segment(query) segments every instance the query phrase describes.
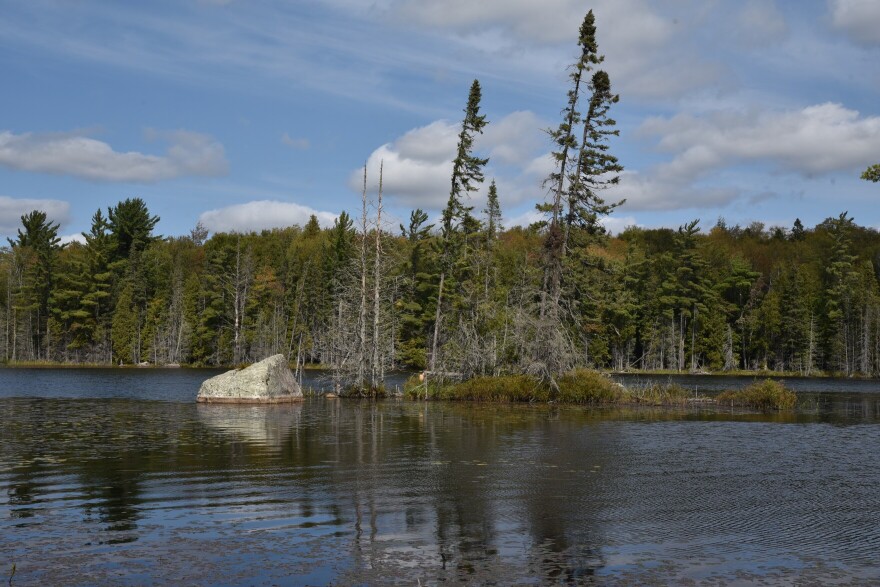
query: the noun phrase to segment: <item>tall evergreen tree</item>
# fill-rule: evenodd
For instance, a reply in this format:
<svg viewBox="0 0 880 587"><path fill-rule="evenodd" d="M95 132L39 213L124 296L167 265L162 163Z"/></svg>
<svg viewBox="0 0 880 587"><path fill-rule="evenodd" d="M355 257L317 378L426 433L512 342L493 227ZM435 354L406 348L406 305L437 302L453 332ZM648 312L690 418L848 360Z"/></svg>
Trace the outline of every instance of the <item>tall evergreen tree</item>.
<svg viewBox="0 0 880 587"><path fill-rule="evenodd" d="M18 304L20 309L33 315L29 325L35 358L48 358L48 347L44 348L44 343L49 337L50 302L54 283L54 272L57 254L60 249L60 239L57 234L59 225L49 221L46 212L35 210L20 217L24 229L17 230L17 240L7 239L13 248L22 249L29 262L25 265L23 295Z"/></svg>
<svg viewBox="0 0 880 587"><path fill-rule="evenodd" d="M616 156L610 153L607 139L611 136L619 136L619 131L612 128L616 123L608 114L611 106L619 101L619 96L612 93L610 79L605 71L600 70L594 74L591 84L592 93L583 126L583 135L576 165L571 175L568 192L568 208L566 216L562 255L566 254L572 229L578 229L590 235L602 229L598 222L599 218L608 214L623 202L608 204L597 193L603 189L619 183L619 174L623 169Z"/></svg>
<svg viewBox="0 0 880 587"><path fill-rule="evenodd" d="M114 236L116 247L115 255L117 259L129 259L133 254L144 250L148 244L158 239L152 232L159 220L159 216L151 216L144 201L140 198L129 198L108 209L108 223L110 231Z"/></svg>
<svg viewBox="0 0 880 587"><path fill-rule="evenodd" d="M483 169L488 162L488 158L480 158L473 154L474 143L477 135L482 133L488 122L485 115L480 115L481 89L479 81L475 79L471 86L459 135L456 156L453 162L449 200L442 214L441 232L442 242L441 269L437 297L430 367L432 371L436 371L444 302L445 291L453 290L446 282L449 277L455 278L454 272L459 261L465 236L474 231L475 220L470 214L472 207L466 206L463 199L478 189L484 178Z"/></svg>
<svg viewBox="0 0 880 587"><path fill-rule="evenodd" d="M579 168L580 162L572 156L579 148L577 129L582 120L582 115L578 109L583 87L589 83L586 77L595 65L601 64L604 59L597 50L595 18L591 9L586 15L580 29L578 44L581 52L569 75L571 82L566 107L562 110L563 119L557 129L548 131L555 148L552 154L556 167L545 181L545 185L550 185L552 199L548 205L540 205L539 209L550 214L550 218L545 241L545 262L541 309L542 314L546 312L547 299L556 300L561 276L566 236L562 225L564 200L567 190L566 182L570 180L573 172L572 167ZM577 177L581 176L579 170L575 169L573 174Z"/></svg>
<svg viewBox="0 0 880 587"><path fill-rule="evenodd" d="M498 235L503 229L501 222L501 212L495 180L493 179L489 187L487 199L487 206L485 210L486 218L486 238L487 242L490 246L494 242Z"/></svg>

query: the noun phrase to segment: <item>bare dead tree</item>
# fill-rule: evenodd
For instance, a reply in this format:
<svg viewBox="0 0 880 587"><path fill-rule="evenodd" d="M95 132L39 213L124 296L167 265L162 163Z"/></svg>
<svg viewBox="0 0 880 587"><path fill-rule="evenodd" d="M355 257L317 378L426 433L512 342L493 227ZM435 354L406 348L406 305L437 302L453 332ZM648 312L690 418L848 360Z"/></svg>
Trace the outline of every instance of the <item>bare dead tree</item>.
<svg viewBox="0 0 880 587"><path fill-rule="evenodd" d="M374 281L373 318L373 330L371 372L371 386L373 390L378 390L383 385L384 373L381 367L380 354L380 315L381 310L380 297L382 278L382 257L381 242L382 228L381 224L382 212L383 180L383 170L384 164L383 160L380 164L379 179L379 186L377 200L377 210L375 234Z"/></svg>

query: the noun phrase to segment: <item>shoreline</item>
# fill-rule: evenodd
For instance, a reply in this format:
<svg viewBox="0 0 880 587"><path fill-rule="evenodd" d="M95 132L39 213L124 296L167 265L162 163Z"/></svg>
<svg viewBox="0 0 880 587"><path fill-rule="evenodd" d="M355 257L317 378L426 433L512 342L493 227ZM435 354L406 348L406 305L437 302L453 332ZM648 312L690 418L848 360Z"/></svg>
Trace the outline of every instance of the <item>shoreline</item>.
<svg viewBox="0 0 880 587"><path fill-rule="evenodd" d="M747 371L741 370L706 372L696 372L669 370L629 370L621 371L609 369L596 369L597 372L610 376L635 377L639 376L662 377L698 377L721 378L728 377L784 379L833 379L880 380L880 377L860 373L848 375L842 373L821 371L807 375L796 372L783 372L764 370ZM243 368L251 364L210 366L206 365L178 364L128 364L120 365L109 363L80 363L53 361L10 361L0 363L0 368L17 369L138 369L168 370L175 369L206 370L229 370ZM305 371L314 371L331 370L328 365L306 365L301 368ZM418 373L418 370L400 369L399 373Z"/></svg>

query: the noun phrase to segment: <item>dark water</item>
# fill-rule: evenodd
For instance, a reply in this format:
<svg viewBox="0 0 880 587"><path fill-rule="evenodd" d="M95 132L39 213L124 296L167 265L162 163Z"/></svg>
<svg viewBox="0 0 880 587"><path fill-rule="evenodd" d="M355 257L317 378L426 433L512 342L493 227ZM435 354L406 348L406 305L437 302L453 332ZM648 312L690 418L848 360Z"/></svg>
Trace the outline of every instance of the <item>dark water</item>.
<svg viewBox="0 0 880 587"><path fill-rule="evenodd" d="M18 566L13 585L221 585L658 584L880 584L880 418L875 384L826 381L828 387L803 390L816 400L793 414L767 416L730 411L594 410L311 399L291 406L196 405L191 400L206 371L110 371L0 370L0 581L5 584L13 562Z"/></svg>

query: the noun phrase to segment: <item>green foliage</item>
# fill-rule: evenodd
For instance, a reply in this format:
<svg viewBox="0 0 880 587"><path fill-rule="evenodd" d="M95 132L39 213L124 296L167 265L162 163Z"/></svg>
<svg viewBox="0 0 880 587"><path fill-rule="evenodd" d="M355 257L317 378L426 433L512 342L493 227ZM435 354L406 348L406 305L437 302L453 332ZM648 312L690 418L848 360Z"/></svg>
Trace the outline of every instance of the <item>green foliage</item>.
<svg viewBox="0 0 880 587"><path fill-rule="evenodd" d="M456 157L453 161L450 195L447 205L442 214L442 230L444 238L447 242L452 240L455 232L460 229L466 229L468 222L473 220L470 214L472 208L465 204L463 198L468 197L471 192L476 191L484 179L483 169L488 162L488 158L480 158L473 154L473 148L476 135L481 134L488 123L486 116L480 114L481 89L479 81L475 79L470 89L465 114L459 134Z"/></svg>
<svg viewBox="0 0 880 587"><path fill-rule="evenodd" d="M793 409L797 404L797 397L795 393L784 386L781 382L769 379L753 383L743 389L732 391L726 391L715 397L718 403L733 406L748 407L766 411L777 410L786 410Z"/></svg>
<svg viewBox="0 0 880 587"><path fill-rule="evenodd" d="M139 339L139 324L137 312L134 306L134 284L129 281L124 286L119 296L112 320L111 335L114 361L130 364L139 361L138 351Z"/></svg>
<svg viewBox="0 0 880 587"><path fill-rule="evenodd" d="M626 390L627 403L654 406L668 406L685 405L695 396L690 392L678 384L659 384L655 383L650 385L634 386ZM697 397L696 399L700 400L704 398Z"/></svg>
<svg viewBox="0 0 880 587"><path fill-rule="evenodd" d="M556 399L559 403L574 404L608 404L621 403L626 397L624 387L614 382L606 376L593 370L585 369L577 369L562 376L558 381L559 390Z"/></svg>
<svg viewBox="0 0 880 587"><path fill-rule="evenodd" d="M152 235L152 231L159 220L159 216L151 216L144 201L140 198L129 198L108 209L108 226L114 237L115 245L114 253L117 259L128 259L134 254L143 250L152 242L160 238Z"/></svg>
<svg viewBox="0 0 880 587"><path fill-rule="evenodd" d="M430 399L435 400L467 401L498 403L543 403L552 402L569 405L645 405L660 406L683 405L689 401L691 394L682 387L675 385L652 385L627 388L613 381L606 375L590 369L577 369L561 376L556 382L558 388L555 392L550 384L530 375L479 376L457 383L450 383L429 377L427 385L414 375L404 384L404 396L416 400Z"/></svg>
<svg viewBox="0 0 880 587"><path fill-rule="evenodd" d="M869 167L865 170L861 176L862 179L873 182L880 182L880 164L876 164Z"/></svg>

